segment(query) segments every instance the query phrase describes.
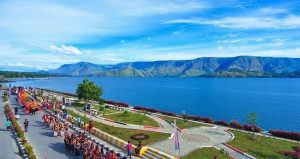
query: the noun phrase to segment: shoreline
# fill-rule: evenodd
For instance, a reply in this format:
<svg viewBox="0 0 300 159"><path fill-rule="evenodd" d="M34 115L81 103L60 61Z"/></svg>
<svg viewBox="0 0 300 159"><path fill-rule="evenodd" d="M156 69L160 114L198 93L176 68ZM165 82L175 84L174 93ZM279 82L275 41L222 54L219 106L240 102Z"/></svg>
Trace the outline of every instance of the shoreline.
<svg viewBox="0 0 300 159"><path fill-rule="evenodd" d="M228 126L225 126L221 124L217 124L214 122L223 122L223 120L217 120L210 122L201 121L190 119L189 119L190 121L199 122L207 124L209 124L217 126L223 126L228 128L232 128L240 131L247 132L251 132L246 130L242 129L239 129ZM153 112L149 111L149 112L154 113L159 113L166 116L178 118L182 118L182 116L174 113L168 112L164 112L167 114L161 113L165 111L163 111L151 108L145 107L141 107L144 108L152 110L156 110L158 112ZM55 93L69 96L78 98L77 97L77 95L73 93L69 93L55 90L42 88L36 87L37 89L41 89L47 91ZM289 131L285 130L275 129L276 130L281 131L297 133L300 133L300 132L293 131ZM135 106L127 105L130 107L136 110L138 110L140 109L136 109L136 107ZM268 132L272 130L264 130L263 130L263 128L261 132ZM206 119L211 120L213 119L209 117L204 117ZM115 103L120 103L125 104L127 103L117 102ZM198 117L200 116L196 116L192 115L192 117ZM141 110L142 111L148 111L146 110ZM110 104L112 103L108 103L106 104ZM200 117L200 118L204 118L202 117ZM246 125L241 125L244 126ZM265 134L267 133L262 133Z"/></svg>

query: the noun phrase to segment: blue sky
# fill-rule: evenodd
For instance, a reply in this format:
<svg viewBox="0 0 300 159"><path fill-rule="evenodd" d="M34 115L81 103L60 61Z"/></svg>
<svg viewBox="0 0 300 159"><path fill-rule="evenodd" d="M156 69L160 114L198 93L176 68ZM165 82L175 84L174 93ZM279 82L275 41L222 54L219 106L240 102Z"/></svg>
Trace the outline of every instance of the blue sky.
<svg viewBox="0 0 300 159"><path fill-rule="evenodd" d="M242 55L286 57L300 57L300 0L265 1L247 0L206 0L131 0L127 1L113 0L88 0L84 1L66 0L45 0L27 1L0 0L0 69L21 68L30 70L37 69L52 69L66 63L73 63L81 61L87 61L99 64L109 64L132 61L144 61L190 59L201 57L228 57Z"/></svg>

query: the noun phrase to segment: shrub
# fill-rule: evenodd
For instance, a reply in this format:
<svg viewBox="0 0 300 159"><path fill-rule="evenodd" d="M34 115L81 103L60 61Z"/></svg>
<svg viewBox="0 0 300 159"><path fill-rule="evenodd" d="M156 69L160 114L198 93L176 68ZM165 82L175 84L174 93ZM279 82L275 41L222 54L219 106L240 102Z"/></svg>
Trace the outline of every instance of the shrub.
<svg viewBox="0 0 300 159"><path fill-rule="evenodd" d="M231 121L229 125L230 125L230 127L238 129L243 129L243 126L236 121Z"/></svg>
<svg viewBox="0 0 300 159"><path fill-rule="evenodd" d="M188 119L196 120L197 121L209 123L213 123L213 120L210 118L203 117L197 116L187 116Z"/></svg>
<svg viewBox="0 0 300 159"><path fill-rule="evenodd" d="M135 108L133 109L146 111L154 113L159 113L170 116L176 116L176 114L171 112L161 111L156 109L148 108L139 106L135 106L137 107L133 107Z"/></svg>
<svg viewBox="0 0 300 159"><path fill-rule="evenodd" d="M298 159L296 158L300 157L300 152L286 151L281 151L280 153L287 156L292 157Z"/></svg>
<svg viewBox="0 0 300 159"><path fill-rule="evenodd" d="M263 130L261 128L255 125L244 125L244 130L254 132L260 132Z"/></svg>
<svg viewBox="0 0 300 159"><path fill-rule="evenodd" d="M106 108L104 106L100 106L99 109L101 111L102 111Z"/></svg>
<svg viewBox="0 0 300 159"><path fill-rule="evenodd" d="M25 136L23 131L19 124L15 118L15 117L12 111L10 106L7 104L6 106L5 104L4 111L7 116L8 116L11 121L12 125L14 128L17 134L17 135L21 140L22 141L26 140L25 139ZM29 159L36 159L36 156L34 155L32 146L28 143L24 143L24 141L23 144L27 154L28 154Z"/></svg>
<svg viewBox="0 0 300 159"><path fill-rule="evenodd" d="M36 155L35 157L32 146L28 143L26 143L25 142L24 147L27 153L29 158L32 159L36 159Z"/></svg>
<svg viewBox="0 0 300 159"><path fill-rule="evenodd" d="M139 110L144 110L149 112L156 113L160 112L160 111L155 109L142 107L141 106L138 106L134 107L134 109Z"/></svg>
<svg viewBox="0 0 300 159"><path fill-rule="evenodd" d="M273 136L285 138L295 140L300 141L300 133L292 132L285 131L275 130L270 130L269 133L273 135Z"/></svg>
<svg viewBox="0 0 300 159"><path fill-rule="evenodd" d="M215 124L228 127L230 125L225 121L215 121L214 124Z"/></svg>
<svg viewBox="0 0 300 159"><path fill-rule="evenodd" d="M294 147L295 151L300 153L300 146L296 146Z"/></svg>
<svg viewBox="0 0 300 159"><path fill-rule="evenodd" d="M104 100L105 103L109 104L120 107L129 107L129 105L125 103L117 102L108 100Z"/></svg>
<svg viewBox="0 0 300 159"><path fill-rule="evenodd" d="M167 112L161 111L162 114L170 116L176 116L176 114L171 112Z"/></svg>
<svg viewBox="0 0 300 159"><path fill-rule="evenodd" d="M129 111L127 110L126 109L123 113L124 116L127 117L129 116Z"/></svg>

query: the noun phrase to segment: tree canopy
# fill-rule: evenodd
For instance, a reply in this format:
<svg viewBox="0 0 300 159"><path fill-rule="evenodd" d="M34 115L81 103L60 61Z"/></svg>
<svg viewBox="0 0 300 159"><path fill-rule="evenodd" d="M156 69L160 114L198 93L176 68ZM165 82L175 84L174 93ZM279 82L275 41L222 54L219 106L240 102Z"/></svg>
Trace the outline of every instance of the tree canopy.
<svg viewBox="0 0 300 159"><path fill-rule="evenodd" d="M247 116L247 123L251 125L256 125L256 122L258 117L257 113L253 112L250 112Z"/></svg>
<svg viewBox="0 0 300 159"><path fill-rule="evenodd" d="M89 81L88 79L84 79L82 83L78 84L78 86L76 92L80 100L84 100L86 104L87 103L91 100L100 101L101 99L102 93L102 89L101 87L96 85L93 81Z"/></svg>

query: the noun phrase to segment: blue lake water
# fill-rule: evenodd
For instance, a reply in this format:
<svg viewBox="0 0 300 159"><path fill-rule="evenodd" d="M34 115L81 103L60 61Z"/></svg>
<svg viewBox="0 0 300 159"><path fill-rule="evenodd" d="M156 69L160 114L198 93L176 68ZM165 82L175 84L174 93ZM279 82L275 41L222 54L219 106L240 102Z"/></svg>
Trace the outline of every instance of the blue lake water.
<svg viewBox="0 0 300 159"><path fill-rule="evenodd" d="M99 77L87 77L103 88L103 95L104 99L124 102L134 106L140 105L178 113L184 111L190 114L198 115L206 117L211 117L216 120L225 120L229 121L234 120L245 123L248 112L255 112L259 115L258 124L265 129L279 129L300 132L300 79L266 78L170 78L121 78ZM47 79L17 81L11 84L17 85L38 87L52 89L66 92L75 93L77 84L81 82L86 77L60 77Z"/></svg>

